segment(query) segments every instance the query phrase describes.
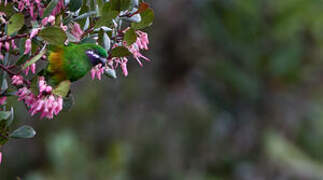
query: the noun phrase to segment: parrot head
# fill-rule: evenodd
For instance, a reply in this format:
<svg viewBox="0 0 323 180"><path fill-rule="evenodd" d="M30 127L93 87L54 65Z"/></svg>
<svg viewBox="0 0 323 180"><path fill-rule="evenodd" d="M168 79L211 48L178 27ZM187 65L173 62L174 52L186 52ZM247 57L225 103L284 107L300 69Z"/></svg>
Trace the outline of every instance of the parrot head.
<svg viewBox="0 0 323 180"><path fill-rule="evenodd" d="M88 58L88 59L93 66L95 66L99 64L105 65L107 62L107 53L105 49L100 46L92 46L92 47L86 50L85 52Z"/></svg>

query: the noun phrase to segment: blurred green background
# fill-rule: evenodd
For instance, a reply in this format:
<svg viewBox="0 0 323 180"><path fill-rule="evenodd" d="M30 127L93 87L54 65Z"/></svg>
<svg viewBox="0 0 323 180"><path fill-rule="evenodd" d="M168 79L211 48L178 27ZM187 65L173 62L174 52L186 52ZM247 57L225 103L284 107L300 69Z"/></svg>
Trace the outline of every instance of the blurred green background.
<svg viewBox="0 0 323 180"><path fill-rule="evenodd" d="M144 68L140 68L134 60L129 65L130 76L126 78L120 76L117 80L91 81L88 76L72 86L76 105L68 112L62 113L54 120L40 120L30 117L21 103L17 103L16 114L17 125L26 123L34 126L38 133L34 139L12 141L3 147L4 158L0 168L0 180L11 180L19 177L24 180L209 180L235 179L239 180L294 179L323 179L323 17L323 0L152 0L151 3L156 13L156 19L152 28L148 30L150 34L151 49L146 55L152 59L152 63L145 63Z"/></svg>

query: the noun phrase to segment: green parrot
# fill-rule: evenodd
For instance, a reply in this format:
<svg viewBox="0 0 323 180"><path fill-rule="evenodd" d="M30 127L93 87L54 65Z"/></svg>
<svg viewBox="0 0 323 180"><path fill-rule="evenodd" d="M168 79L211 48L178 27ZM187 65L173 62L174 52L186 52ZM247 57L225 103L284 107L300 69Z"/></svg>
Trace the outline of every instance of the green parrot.
<svg viewBox="0 0 323 180"><path fill-rule="evenodd" d="M78 80L88 73L92 68L100 63L104 65L107 61L108 54L104 48L95 44L86 43L82 44L71 44L67 46L59 46L61 47L53 46L48 47L48 65L44 72L46 80L49 84L54 86L58 85L61 81L68 81L72 82Z"/></svg>

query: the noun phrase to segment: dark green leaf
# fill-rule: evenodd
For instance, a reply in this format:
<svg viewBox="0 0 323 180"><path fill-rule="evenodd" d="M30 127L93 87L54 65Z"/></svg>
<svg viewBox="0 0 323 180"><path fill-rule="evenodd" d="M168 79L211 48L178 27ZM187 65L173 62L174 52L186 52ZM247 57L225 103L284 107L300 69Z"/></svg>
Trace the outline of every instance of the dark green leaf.
<svg viewBox="0 0 323 180"><path fill-rule="evenodd" d="M111 56L114 57L125 57L131 55L131 51L130 53L129 50L126 48L122 46L118 46L120 47L117 47L111 50Z"/></svg>
<svg viewBox="0 0 323 180"><path fill-rule="evenodd" d="M127 30L124 36L124 40L126 41L128 46L132 45L135 41L136 43L137 37L136 33L134 29L130 28L131 29Z"/></svg>
<svg viewBox="0 0 323 180"><path fill-rule="evenodd" d="M42 18L43 16L43 18L49 16L52 12L56 6L58 4L59 0L51 0L50 3L49 3L44 11Z"/></svg>
<svg viewBox="0 0 323 180"><path fill-rule="evenodd" d="M70 88L71 82L68 80L67 80L60 82L60 84L53 90L53 94L63 97L66 97L68 94L70 90Z"/></svg>
<svg viewBox="0 0 323 180"><path fill-rule="evenodd" d="M21 139L24 138L33 138L36 134L35 130L32 127L25 125L23 126L22 126L12 132L9 136L11 138Z"/></svg>
<svg viewBox="0 0 323 180"><path fill-rule="evenodd" d="M38 82L38 77L36 76L31 80L30 89L34 95L38 95L39 91Z"/></svg>
<svg viewBox="0 0 323 180"><path fill-rule="evenodd" d="M103 26L107 26L108 27L112 24L112 20L118 16L119 12L117 11L111 10L113 11L110 11L103 13L99 20L97 22L95 26L95 28L99 28Z"/></svg>
<svg viewBox="0 0 323 180"><path fill-rule="evenodd" d="M69 8L69 10L74 11L76 11L81 8L82 4L82 0L71 0L68 6Z"/></svg>
<svg viewBox="0 0 323 180"><path fill-rule="evenodd" d="M112 10L121 11L129 9L129 8L131 4L131 0L111 0L111 6Z"/></svg>
<svg viewBox="0 0 323 180"><path fill-rule="evenodd" d="M5 6L4 4L6 3L0 3L0 12L4 12L5 13L7 17L9 17L15 13L13 6L13 3L10 3Z"/></svg>
<svg viewBox="0 0 323 180"><path fill-rule="evenodd" d="M86 5L86 1L85 3L84 1L79 14L81 15L77 17L73 20L75 21L79 21L78 22L81 26L82 27L84 26L86 22L86 18L91 16L97 13L94 11L90 11L89 13L89 7Z"/></svg>
<svg viewBox="0 0 323 180"><path fill-rule="evenodd" d="M25 54L21 56L20 56L16 63L17 67L18 66L23 64L28 60L29 56Z"/></svg>
<svg viewBox="0 0 323 180"><path fill-rule="evenodd" d="M45 28L41 32L40 30L39 37L40 37L46 41L50 44L59 45L57 46L62 46L67 38L66 34L65 33L62 29L57 27L51 27L53 26Z"/></svg>
<svg viewBox="0 0 323 180"><path fill-rule="evenodd" d="M19 30L23 27L24 23L24 15L20 13L18 13L14 14L9 20L8 27L8 34L11 35Z"/></svg>
<svg viewBox="0 0 323 180"><path fill-rule="evenodd" d="M140 14L142 19L141 22L137 23L133 23L131 24L132 28L137 29L143 29L152 25L154 18L154 13L152 9L150 8L147 9L143 12Z"/></svg>

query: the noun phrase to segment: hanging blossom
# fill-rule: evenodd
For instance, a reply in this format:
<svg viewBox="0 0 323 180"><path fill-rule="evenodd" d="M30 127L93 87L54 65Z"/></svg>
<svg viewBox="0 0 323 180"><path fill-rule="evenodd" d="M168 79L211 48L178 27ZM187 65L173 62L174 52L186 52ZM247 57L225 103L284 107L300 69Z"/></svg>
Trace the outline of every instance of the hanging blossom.
<svg viewBox="0 0 323 180"><path fill-rule="evenodd" d="M1 98L0 96L0 105L4 105L7 99L7 97L6 96L2 96Z"/></svg>
<svg viewBox="0 0 323 180"><path fill-rule="evenodd" d="M59 0L59 1L54 9L51 14L51 15L55 16L60 13L60 12L64 10L65 6L64 4L64 0Z"/></svg>
<svg viewBox="0 0 323 180"><path fill-rule="evenodd" d="M130 51L135 59L136 59L140 66L144 66L143 65L140 59L143 59L147 61L150 61L150 59L142 55L140 51L143 50L148 50L149 41L148 34L144 32L138 30L136 31L137 37L136 42L130 45L127 45L126 41L123 41L122 44L125 47ZM111 59L110 59L108 63L113 69L115 69L120 66L125 77L126 76L128 75L127 64L128 60L127 57L115 57ZM131 29L129 28L128 28L123 31L124 34L127 30ZM116 44L113 48L117 47L117 45Z"/></svg>
<svg viewBox="0 0 323 180"><path fill-rule="evenodd" d="M12 49L17 49L17 47L14 40L13 39L10 41L0 42L0 56L0 60L3 60L4 59L4 55L2 53L1 55L1 51L2 49L6 51L7 52L8 52ZM9 36L5 36L7 37L0 38L0 40L3 40L8 39L11 37Z"/></svg>
<svg viewBox="0 0 323 180"><path fill-rule="evenodd" d="M82 36L84 33L79 24L78 23L74 23L71 28L71 34L75 37L77 41L80 41L82 37ZM62 29L64 30L63 27Z"/></svg>
<svg viewBox="0 0 323 180"><path fill-rule="evenodd" d="M53 88L46 83L45 78L41 76L38 83L39 93L37 96L32 93L31 90L25 87L19 89L17 93L18 99L19 101L23 101L27 106L29 109L30 114L33 116L38 113L40 113L40 117L41 119L45 117L49 119L53 119L55 114L55 116L59 114L59 113L63 108L63 99L61 96L57 96L52 93Z"/></svg>
<svg viewBox="0 0 323 180"><path fill-rule="evenodd" d="M24 82L23 83L24 79L21 75L14 75L12 78L12 84L16 86L22 85Z"/></svg>
<svg viewBox="0 0 323 180"><path fill-rule="evenodd" d="M104 72L105 68L106 67L102 66L102 64L99 64L97 65L91 69L91 77L93 81L96 77L100 80L101 80L102 75Z"/></svg>
<svg viewBox="0 0 323 180"><path fill-rule="evenodd" d="M32 64L25 69L24 71L25 75L28 75L31 70L32 74L35 74L36 72L36 63L34 63ZM29 62L28 60L25 64Z"/></svg>
<svg viewBox="0 0 323 180"><path fill-rule="evenodd" d="M43 14L45 8L43 2L42 4L41 0L13 0L13 2L18 4L18 10L21 12L25 10L25 11L29 12L29 13L33 20L36 20L39 15L40 18Z"/></svg>

